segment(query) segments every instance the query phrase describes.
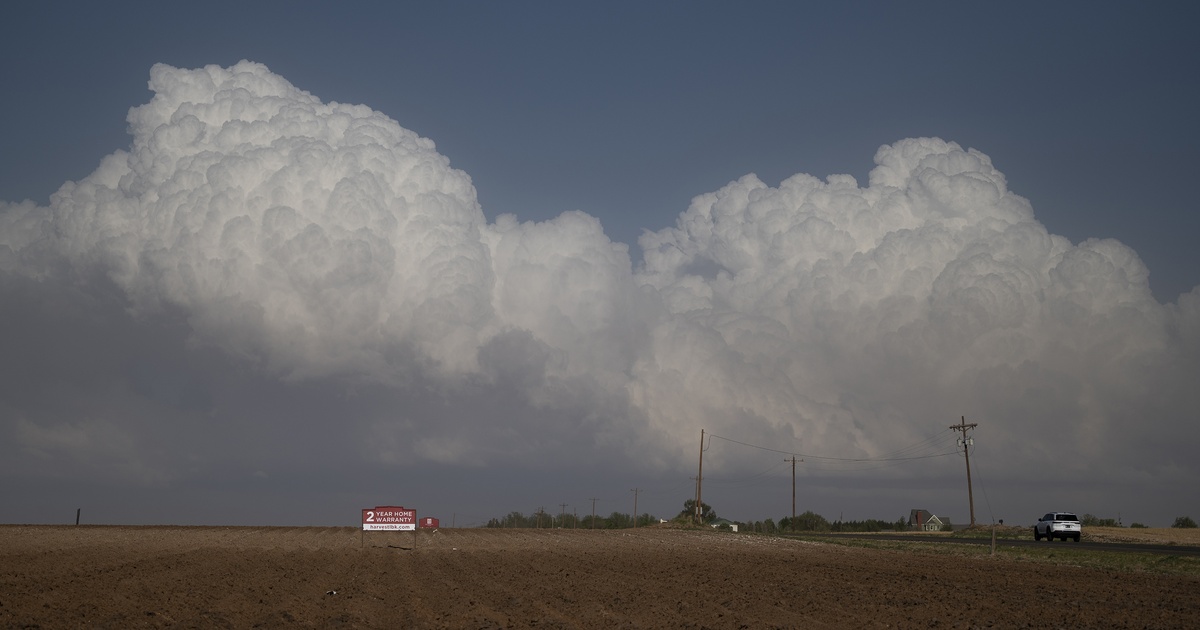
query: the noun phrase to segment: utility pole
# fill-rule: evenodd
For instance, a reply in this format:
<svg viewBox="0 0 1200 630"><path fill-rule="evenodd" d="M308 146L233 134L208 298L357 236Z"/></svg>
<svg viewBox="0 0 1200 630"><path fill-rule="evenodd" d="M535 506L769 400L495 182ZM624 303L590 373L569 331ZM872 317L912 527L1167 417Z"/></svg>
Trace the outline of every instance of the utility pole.
<svg viewBox="0 0 1200 630"><path fill-rule="evenodd" d="M962 432L963 437L958 440L958 444L963 447L966 461L970 515L970 524L972 527L976 524L973 506L973 495L969 459L969 447L973 445L973 438L967 438L967 431L976 427L978 423L965 423L965 416L961 416L961 424L949 426L950 429Z"/></svg>
<svg viewBox="0 0 1200 630"><path fill-rule="evenodd" d="M561 509L560 514L560 522L559 527L564 529L565 525L565 508L567 504L563 503L564 504L560 504Z"/></svg>
<svg viewBox="0 0 1200 630"><path fill-rule="evenodd" d="M637 498L640 491L638 488L630 489L634 494L634 506L633 523L633 527L636 528L637 526Z"/></svg>
<svg viewBox="0 0 1200 630"><path fill-rule="evenodd" d="M701 434L701 438L699 462L699 466L696 484L696 499L695 512L696 524L702 524L702 473L705 431L702 429Z"/></svg>
<svg viewBox="0 0 1200 630"><path fill-rule="evenodd" d="M591 529L595 529L596 520L595 511L595 502L598 500L595 498L591 498L590 500L592 504L592 512Z"/></svg>
<svg viewBox="0 0 1200 630"><path fill-rule="evenodd" d="M792 465L792 510L790 523L792 531L795 532L796 514L796 478L795 474L796 470L796 463L797 459L794 455L791 459L784 459L784 463L790 461Z"/></svg>

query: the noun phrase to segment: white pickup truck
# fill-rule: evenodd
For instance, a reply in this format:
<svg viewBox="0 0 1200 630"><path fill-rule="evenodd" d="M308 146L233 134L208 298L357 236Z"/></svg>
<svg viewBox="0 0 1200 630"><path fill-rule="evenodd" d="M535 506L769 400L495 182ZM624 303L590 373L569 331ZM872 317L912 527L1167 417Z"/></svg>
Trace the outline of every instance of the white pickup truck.
<svg viewBox="0 0 1200 630"><path fill-rule="evenodd" d="M1050 542L1056 537L1064 541L1071 537L1075 542L1080 542L1081 532L1081 524L1079 519L1074 513L1058 512L1052 512L1044 515L1034 526L1034 538L1039 541L1044 537Z"/></svg>

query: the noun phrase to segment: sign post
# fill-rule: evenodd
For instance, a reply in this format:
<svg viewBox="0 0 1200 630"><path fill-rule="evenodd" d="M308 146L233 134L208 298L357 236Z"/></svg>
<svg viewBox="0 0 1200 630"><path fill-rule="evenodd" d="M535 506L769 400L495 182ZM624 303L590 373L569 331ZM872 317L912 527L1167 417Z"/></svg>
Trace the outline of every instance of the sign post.
<svg viewBox="0 0 1200 630"><path fill-rule="evenodd" d="M373 508L362 509L362 531L414 531L414 549L416 542L416 535L417 525L416 510L397 506L377 506Z"/></svg>

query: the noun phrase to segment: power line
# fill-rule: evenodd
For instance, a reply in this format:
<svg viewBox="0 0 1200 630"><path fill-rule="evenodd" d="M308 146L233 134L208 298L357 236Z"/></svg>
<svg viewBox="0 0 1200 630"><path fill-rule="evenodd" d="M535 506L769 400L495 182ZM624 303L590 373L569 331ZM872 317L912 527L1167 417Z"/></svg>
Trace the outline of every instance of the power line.
<svg viewBox="0 0 1200 630"><path fill-rule="evenodd" d="M768 469L748 477L733 479L724 479L720 477L706 476L705 479L708 483L726 486L735 486L749 483L759 479L783 467L783 464L792 460L788 459L782 463L778 462L773 463Z"/></svg>
<svg viewBox="0 0 1200 630"><path fill-rule="evenodd" d="M717 438L725 441L760 450L808 459L826 462L859 463L874 463L911 461L945 456L958 453L957 445L951 450L940 452L915 455L899 455L919 448L929 446L934 446L938 438L945 435L944 431L939 435L932 436L919 443L893 451L885 457L865 457L853 458L824 456L777 449L756 445L709 433L709 438Z"/></svg>
<svg viewBox="0 0 1200 630"><path fill-rule="evenodd" d="M917 451L923 448L935 448L933 447L946 448L940 444L948 444L951 434L944 431L939 432L929 436L924 440L915 444L884 454L881 458L899 458L906 454Z"/></svg>

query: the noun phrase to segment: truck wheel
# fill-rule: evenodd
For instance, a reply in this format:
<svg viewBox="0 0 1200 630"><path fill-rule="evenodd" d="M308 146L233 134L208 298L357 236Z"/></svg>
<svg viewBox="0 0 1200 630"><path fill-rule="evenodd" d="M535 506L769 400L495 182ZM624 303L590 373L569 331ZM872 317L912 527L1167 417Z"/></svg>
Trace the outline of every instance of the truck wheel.
<svg viewBox="0 0 1200 630"><path fill-rule="evenodd" d="M1035 540L1036 541L1040 541L1042 537L1038 530L1036 526L1033 528L1033 532Z"/></svg>
<svg viewBox="0 0 1200 630"><path fill-rule="evenodd" d="M1076 533L1073 538L1074 542L1078 543L1079 542L1080 542L1081 535L1078 533Z"/></svg>

